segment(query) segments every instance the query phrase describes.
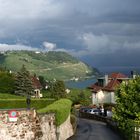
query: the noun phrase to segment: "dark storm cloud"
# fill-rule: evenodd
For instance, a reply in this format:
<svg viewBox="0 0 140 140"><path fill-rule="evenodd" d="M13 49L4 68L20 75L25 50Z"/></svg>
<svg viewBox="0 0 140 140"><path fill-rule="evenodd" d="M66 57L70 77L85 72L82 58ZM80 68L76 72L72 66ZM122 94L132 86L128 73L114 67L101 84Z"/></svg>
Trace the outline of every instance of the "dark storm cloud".
<svg viewBox="0 0 140 140"><path fill-rule="evenodd" d="M24 48L38 48L42 49L45 45L45 49L67 51L72 54L80 58L85 60L89 63L93 65L99 66L104 65L139 65L137 60L139 56L140 50L140 0L102 0L73 0L69 1L63 0L19 0L21 1L13 0L0 0L0 50L12 48L14 46L19 49L23 47ZM92 58L94 59L92 62Z"/></svg>

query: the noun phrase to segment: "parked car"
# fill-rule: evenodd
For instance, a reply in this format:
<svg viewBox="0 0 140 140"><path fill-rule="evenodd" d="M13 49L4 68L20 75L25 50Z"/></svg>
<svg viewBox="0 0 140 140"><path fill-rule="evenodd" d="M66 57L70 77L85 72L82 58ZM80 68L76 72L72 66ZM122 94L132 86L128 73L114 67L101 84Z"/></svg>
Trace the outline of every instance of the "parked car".
<svg viewBox="0 0 140 140"><path fill-rule="evenodd" d="M96 108L91 108L93 109L89 109L87 113L99 115L101 112L100 110Z"/></svg>
<svg viewBox="0 0 140 140"><path fill-rule="evenodd" d="M81 107L79 111L82 112L88 112L90 108L84 107L82 107L82 109Z"/></svg>

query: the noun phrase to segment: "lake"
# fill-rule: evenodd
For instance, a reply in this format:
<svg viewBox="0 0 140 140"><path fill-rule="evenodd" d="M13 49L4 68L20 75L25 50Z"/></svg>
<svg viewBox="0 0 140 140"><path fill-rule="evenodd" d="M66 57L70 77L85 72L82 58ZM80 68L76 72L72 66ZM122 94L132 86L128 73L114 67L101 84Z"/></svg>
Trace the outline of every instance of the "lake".
<svg viewBox="0 0 140 140"><path fill-rule="evenodd" d="M98 80L95 78L89 78L91 79L87 79L80 81L81 80L77 81L69 81L65 82L66 87L69 88L75 88L84 89L93 84Z"/></svg>

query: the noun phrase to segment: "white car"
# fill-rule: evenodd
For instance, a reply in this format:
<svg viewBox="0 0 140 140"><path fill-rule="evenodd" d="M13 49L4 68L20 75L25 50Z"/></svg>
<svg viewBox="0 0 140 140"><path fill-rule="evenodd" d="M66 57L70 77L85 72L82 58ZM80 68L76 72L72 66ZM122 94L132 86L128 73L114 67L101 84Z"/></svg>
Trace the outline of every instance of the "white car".
<svg viewBox="0 0 140 140"><path fill-rule="evenodd" d="M87 113L99 115L100 114L100 110L96 108L92 108L94 109L89 109Z"/></svg>

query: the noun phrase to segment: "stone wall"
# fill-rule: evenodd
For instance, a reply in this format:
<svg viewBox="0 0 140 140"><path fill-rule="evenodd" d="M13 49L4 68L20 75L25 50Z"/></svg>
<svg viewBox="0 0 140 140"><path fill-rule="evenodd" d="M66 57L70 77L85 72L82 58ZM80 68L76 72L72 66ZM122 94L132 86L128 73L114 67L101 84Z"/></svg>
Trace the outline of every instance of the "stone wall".
<svg viewBox="0 0 140 140"><path fill-rule="evenodd" d="M37 115L35 110L31 110L21 109L19 110L0 110L0 140L59 140L65 140L72 135L73 135L73 132L72 127L70 123L70 117L61 125L58 127L55 126L55 113Z"/></svg>
<svg viewBox="0 0 140 140"><path fill-rule="evenodd" d="M73 131L72 124L71 126L70 119L70 115L65 122L58 127L57 128L57 135L59 135L59 140L65 140L71 136L72 136L74 132Z"/></svg>

